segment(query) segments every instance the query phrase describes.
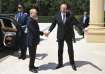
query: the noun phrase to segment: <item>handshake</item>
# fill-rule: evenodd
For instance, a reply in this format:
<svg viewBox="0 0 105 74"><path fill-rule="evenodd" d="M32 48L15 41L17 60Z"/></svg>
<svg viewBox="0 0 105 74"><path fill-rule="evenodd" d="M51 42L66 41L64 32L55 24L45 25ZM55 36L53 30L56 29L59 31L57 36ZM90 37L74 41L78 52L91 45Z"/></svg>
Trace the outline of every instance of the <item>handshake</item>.
<svg viewBox="0 0 105 74"><path fill-rule="evenodd" d="M48 37L50 33L49 31L47 32L43 32L46 37Z"/></svg>

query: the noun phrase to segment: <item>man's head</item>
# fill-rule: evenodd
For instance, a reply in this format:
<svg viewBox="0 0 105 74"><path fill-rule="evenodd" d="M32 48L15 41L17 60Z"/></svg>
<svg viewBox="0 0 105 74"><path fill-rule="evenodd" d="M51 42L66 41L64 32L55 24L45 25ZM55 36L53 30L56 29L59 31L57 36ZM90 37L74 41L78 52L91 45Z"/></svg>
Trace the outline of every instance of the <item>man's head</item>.
<svg viewBox="0 0 105 74"><path fill-rule="evenodd" d="M88 12L86 11L84 11L84 15L88 15Z"/></svg>
<svg viewBox="0 0 105 74"><path fill-rule="evenodd" d="M30 9L30 17L35 18L36 20L37 16L37 12L38 14L37 9L33 8L34 9Z"/></svg>
<svg viewBox="0 0 105 74"><path fill-rule="evenodd" d="M17 7L19 12L24 11L24 5L22 4L18 4L18 6Z"/></svg>
<svg viewBox="0 0 105 74"><path fill-rule="evenodd" d="M66 3L62 3L60 6L60 12L65 13L67 12L67 4Z"/></svg>

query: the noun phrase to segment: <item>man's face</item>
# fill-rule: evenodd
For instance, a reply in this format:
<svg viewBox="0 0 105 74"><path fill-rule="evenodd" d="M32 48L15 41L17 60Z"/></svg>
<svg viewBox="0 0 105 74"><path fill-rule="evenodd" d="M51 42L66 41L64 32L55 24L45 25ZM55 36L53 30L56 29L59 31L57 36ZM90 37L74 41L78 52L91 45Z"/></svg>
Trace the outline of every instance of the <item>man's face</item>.
<svg viewBox="0 0 105 74"><path fill-rule="evenodd" d="M85 10L84 15L87 15L87 12Z"/></svg>
<svg viewBox="0 0 105 74"><path fill-rule="evenodd" d="M22 5L18 5L18 10L19 12L23 11L23 6Z"/></svg>
<svg viewBox="0 0 105 74"><path fill-rule="evenodd" d="M36 9L32 9L30 12L30 16L34 18L38 17L37 16L37 10Z"/></svg>
<svg viewBox="0 0 105 74"><path fill-rule="evenodd" d="M68 12L67 11L67 5L66 4L62 4L60 7L60 11L64 13Z"/></svg>

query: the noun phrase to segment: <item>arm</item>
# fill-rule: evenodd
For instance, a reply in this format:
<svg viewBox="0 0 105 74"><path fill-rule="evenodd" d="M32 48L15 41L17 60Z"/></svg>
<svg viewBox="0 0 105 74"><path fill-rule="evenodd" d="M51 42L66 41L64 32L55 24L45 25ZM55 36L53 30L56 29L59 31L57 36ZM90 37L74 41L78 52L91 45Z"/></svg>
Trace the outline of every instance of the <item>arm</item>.
<svg viewBox="0 0 105 74"><path fill-rule="evenodd" d="M15 29L7 27L6 29L6 27L1 29L4 31L13 32L17 32L17 29Z"/></svg>
<svg viewBox="0 0 105 74"><path fill-rule="evenodd" d="M72 18L73 22L72 20L73 23L71 24L75 25L75 28L80 35L84 34L83 33L83 28L82 23L81 23L74 17Z"/></svg>
<svg viewBox="0 0 105 74"><path fill-rule="evenodd" d="M33 22L32 23L31 19L28 19L27 23L27 27L29 31L33 34L34 34L34 31L32 26Z"/></svg>
<svg viewBox="0 0 105 74"><path fill-rule="evenodd" d="M52 25L50 27L48 31L49 32L46 32L44 33L47 38L48 36L52 31L55 27L57 22L56 19L56 15L53 19Z"/></svg>
<svg viewBox="0 0 105 74"><path fill-rule="evenodd" d="M41 31L40 30L38 22L36 20L35 25L36 26L34 30L34 31L40 35L41 35L45 34Z"/></svg>
<svg viewBox="0 0 105 74"><path fill-rule="evenodd" d="M41 31L39 31L40 35L41 35L45 34Z"/></svg>
<svg viewBox="0 0 105 74"><path fill-rule="evenodd" d="M54 29L56 25L56 15L53 19L52 24L49 29L49 32L52 32L53 28Z"/></svg>
<svg viewBox="0 0 105 74"><path fill-rule="evenodd" d="M2 19L0 19L1 27L2 28L4 28L5 27Z"/></svg>
<svg viewBox="0 0 105 74"><path fill-rule="evenodd" d="M37 30L40 35L43 35L44 34L42 30L41 32L38 24L36 21L37 26Z"/></svg>
<svg viewBox="0 0 105 74"><path fill-rule="evenodd" d="M32 20L30 18L27 23L28 30L34 35L36 35L36 33L37 33L41 35L45 34L41 31L40 30L37 22L30 21Z"/></svg>
<svg viewBox="0 0 105 74"><path fill-rule="evenodd" d="M72 24L79 28L79 29L83 29L83 28L80 22L73 16L72 17Z"/></svg>

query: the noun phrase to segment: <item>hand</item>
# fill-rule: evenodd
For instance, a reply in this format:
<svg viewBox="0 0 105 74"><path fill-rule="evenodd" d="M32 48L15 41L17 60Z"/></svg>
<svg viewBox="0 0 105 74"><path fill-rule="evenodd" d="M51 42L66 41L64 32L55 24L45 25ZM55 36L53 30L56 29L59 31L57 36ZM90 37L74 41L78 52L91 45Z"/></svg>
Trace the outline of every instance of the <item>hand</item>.
<svg viewBox="0 0 105 74"><path fill-rule="evenodd" d="M49 36L50 32L44 32L44 34L47 38Z"/></svg>

